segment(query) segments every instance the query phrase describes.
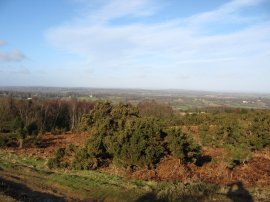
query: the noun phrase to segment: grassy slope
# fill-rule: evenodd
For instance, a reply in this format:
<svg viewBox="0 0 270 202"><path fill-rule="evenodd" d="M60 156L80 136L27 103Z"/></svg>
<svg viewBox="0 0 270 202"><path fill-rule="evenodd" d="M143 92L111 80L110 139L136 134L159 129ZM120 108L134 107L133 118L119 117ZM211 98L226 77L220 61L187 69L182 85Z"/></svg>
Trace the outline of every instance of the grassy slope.
<svg viewBox="0 0 270 202"><path fill-rule="evenodd" d="M155 182L145 182L137 180L129 180L117 176L91 171L66 171L62 170L52 171L46 168L46 160L31 158L24 156L19 156L1 151L0 154L0 175L10 180L24 183L31 188L40 191L44 191L63 196L68 199L84 199L88 197L101 200L109 199L113 201L130 200L134 200L151 191L158 184Z"/></svg>
<svg viewBox="0 0 270 202"><path fill-rule="evenodd" d="M24 186L26 185L28 190L34 190L36 194L53 197L58 197L70 201L86 199L89 201L93 200L104 201L151 201L155 200L160 202L162 197L166 201L173 201L174 198L180 198L184 201L203 201L207 198L207 201L212 201L208 198L204 196L208 194L207 193L211 195L214 192L222 193L214 196L213 199L220 201L229 201L225 196L226 191L217 190L215 186L200 183L194 184L184 185L180 183L159 183L151 181L132 180L113 175L91 171L49 170L46 166L46 159L30 157L28 156L19 156L0 150L0 179L20 184ZM0 199L6 197L0 192Z"/></svg>

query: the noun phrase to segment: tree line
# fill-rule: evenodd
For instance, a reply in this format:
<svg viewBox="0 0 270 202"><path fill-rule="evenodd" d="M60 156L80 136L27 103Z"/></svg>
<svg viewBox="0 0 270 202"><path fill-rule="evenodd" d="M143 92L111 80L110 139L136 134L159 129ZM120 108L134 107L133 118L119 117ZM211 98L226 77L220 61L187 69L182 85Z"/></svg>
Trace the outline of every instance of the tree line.
<svg viewBox="0 0 270 202"><path fill-rule="evenodd" d="M19 139L23 140L28 136L37 136L38 134L42 134L46 132L58 133L62 133L66 131L73 130L77 129L83 115L90 112L94 107L94 103L92 102L79 101L75 99L71 100L49 99L15 99L11 97L7 98L0 98L0 132L2 140L0 144L12 144L14 139Z"/></svg>

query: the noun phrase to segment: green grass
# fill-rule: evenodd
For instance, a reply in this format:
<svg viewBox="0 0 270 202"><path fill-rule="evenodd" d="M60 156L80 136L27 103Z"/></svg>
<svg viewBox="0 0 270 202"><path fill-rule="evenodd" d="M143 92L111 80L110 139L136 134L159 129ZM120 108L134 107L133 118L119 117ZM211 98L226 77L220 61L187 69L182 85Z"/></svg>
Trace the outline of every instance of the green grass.
<svg viewBox="0 0 270 202"><path fill-rule="evenodd" d="M137 180L132 180L109 174L92 171L55 170L51 171L46 166L46 159L38 159L26 156L19 156L5 152L0 152L0 170L8 173L12 173L12 175L23 176L27 179L33 179L33 182L52 186L64 193L69 193L73 197L79 196L81 198L85 198L89 196L101 200L107 199L119 201L134 200L147 193L152 191L157 186L157 182L149 182Z"/></svg>
<svg viewBox="0 0 270 202"><path fill-rule="evenodd" d="M198 202L203 201L229 201L226 197L226 190L222 191L223 188L218 186L200 182L184 184L180 182L160 182L129 179L111 174L94 171L80 171L59 169L55 170L48 169L46 165L47 159L42 158L30 157L26 155L20 155L20 156L0 150L0 173L1 177L6 177L10 179L10 175L18 179L22 178L22 182L23 182L32 189L40 190L44 191L44 187L47 187L47 191L52 192L52 190L70 200L94 199L100 201L186 201L194 201ZM264 190L253 188L255 189L251 191L257 199L265 199L270 197L269 188Z"/></svg>
<svg viewBox="0 0 270 202"><path fill-rule="evenodd" d="M98 200L119 201L154 201L152 200L161 201L172 201L177 198L181 198L181 196L190 196L194 197L198 191L198 187L205 187L202 192L203 193L207 190L212 193L214 188L204 184L191 184L187 186L180 183L160 183L152 181L146 181L131 179L129 179L114 175L95 171L86 171L64 170L56 169L58 170L49 170L46 165L47 160L23 155L20 156L6 152L0 150L0 172L8 175L24 177L22 179L31 181L32 186L41 185L50 187L60 193L65 193L67 197L83 199L91 197Z"/></svg>

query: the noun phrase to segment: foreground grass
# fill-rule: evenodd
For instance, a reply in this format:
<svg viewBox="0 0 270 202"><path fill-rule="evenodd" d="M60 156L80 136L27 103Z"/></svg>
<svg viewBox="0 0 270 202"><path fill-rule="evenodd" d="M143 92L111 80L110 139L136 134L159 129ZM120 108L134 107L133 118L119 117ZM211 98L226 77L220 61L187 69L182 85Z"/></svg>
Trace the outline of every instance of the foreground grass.
<svg viewBox="0 0 270 202"><path fill-rule="evenodd" d="M91 198L101 200L121 201L122 200L133 200L140 197L140 196L152 191L158 184L154 182L145 182L137 180L131 180L108 174L91 171L74 171L56 170L52 171L46 168L46 159L37 159L24 156L19 156L5 152L0 152L0 172L2 176L6 176L10 178L14 177L17 181L21 180L28 184L32 189L42 189L42 191L54 192L64 196L66 198L75 198L80 199ZM23 176L22 179L18 179L18 176Z"/></svg>
<svg viewBox="0 0 270 202"><path fill-rule="evenodd" d="M214 185L199 183L184 184L177 182L160 183L152 181L145 181L129 179L105 173L101 173L96 171L51 170L48 169L46 165L47 161L46 159L13 154L2 150L0 150L0 176L17 183L25 184L29 189L54 195L68 201L78 200L109 201L210 201L214 200L223 201L228 201L226 198L225 191L222 192L220 188ZM217 191L222 194L217 195Z"/></svg>

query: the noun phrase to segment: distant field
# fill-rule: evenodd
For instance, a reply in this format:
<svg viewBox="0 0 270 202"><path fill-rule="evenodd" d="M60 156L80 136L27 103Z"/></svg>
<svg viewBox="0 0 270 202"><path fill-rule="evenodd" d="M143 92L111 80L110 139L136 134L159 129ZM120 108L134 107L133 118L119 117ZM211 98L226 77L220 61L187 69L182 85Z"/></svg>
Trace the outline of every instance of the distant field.
<svg viewBox="0 0 270 202"><path fill-rule="evenodd" d="M107 89L85 88L68 88L46 87L0 87L0 97L4 97L11 96L26 99L30 97L44 98L46 99L51 98L55 98L67 100L74 99L89 101L105 100L110 101L113 103L128 102L135 104L145 100L153 100L164 103L168 103L176 110L202 109L208 107L222 107L245 108L270 109L270 94L256 93L230 93L199 91L177 90L153 90L131 89Z"/></svg>

